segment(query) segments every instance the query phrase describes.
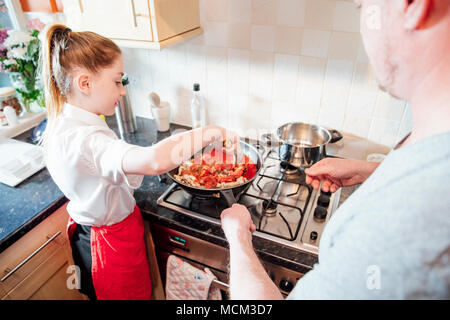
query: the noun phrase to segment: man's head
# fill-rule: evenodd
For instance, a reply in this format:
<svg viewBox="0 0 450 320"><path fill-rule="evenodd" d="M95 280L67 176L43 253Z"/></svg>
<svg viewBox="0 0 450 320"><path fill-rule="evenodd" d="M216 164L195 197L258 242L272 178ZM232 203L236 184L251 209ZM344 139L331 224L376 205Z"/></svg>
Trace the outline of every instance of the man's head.
<svg viewBox="0 0 450 320"><path fill-rule="evenodd" d="M361 33L368 56L381 86L394 96L408 100L414 92L420 88L420 84L426 78L428 73L437 68L449 67L448 53L450 52L450 0L354 0L361 7Z"/></svg>

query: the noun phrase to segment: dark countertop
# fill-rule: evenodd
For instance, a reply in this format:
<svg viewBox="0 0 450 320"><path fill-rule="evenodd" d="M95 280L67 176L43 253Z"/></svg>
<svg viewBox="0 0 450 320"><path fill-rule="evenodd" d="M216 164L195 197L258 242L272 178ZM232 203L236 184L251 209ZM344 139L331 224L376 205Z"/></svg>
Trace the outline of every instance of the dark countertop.
<svg viewBox="0 0 450 320"><path fill-rule="evenodd" d="M47 169L43 169L14 188L0 184L0 199L8 199L0 203L0 253L4 250L67 201L67 200L52 180ZM157 223L219 245L227 247L227 242L220 226L209 222L181 214L162 207L158 207L156 201L170 185L164 182L160 182L157 176L145 176L142 185L134 193L137 204L140 208L145 219L152 223ZM259 256L265 260L304 273L311 269L318 259L312 256L254 236L254 247ZM182 126L171 124L170 131L163 133L157 132L154 120L137 117L138 131L134 134L126 134L124 138L127 142L142 146L149 146L169 136L176 131L190 129ZM115 117L107 117L107 122L111 129L118 133ZM341 198L341 203L353 192L355 188L344 188ZM26 141L30 131L15 138L19 140Z"/></svg>
<svg viewBox="0 0 450 320"><path fill-rule="evenodd" d="M0 252L4 251L8 247L65 203L67 200L51 178L48 170L44 168L25 180L14 188L1 183L0 184ZM26 132L13 139L32 143L28 140L31 130Z"/></svg>

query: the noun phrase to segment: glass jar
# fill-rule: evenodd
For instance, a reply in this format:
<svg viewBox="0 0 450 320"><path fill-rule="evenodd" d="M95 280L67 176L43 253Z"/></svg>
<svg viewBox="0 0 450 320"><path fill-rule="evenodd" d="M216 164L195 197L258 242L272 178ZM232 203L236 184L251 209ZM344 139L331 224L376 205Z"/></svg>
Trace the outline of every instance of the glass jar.
<svg viewBox="0 0 450 320"><path fill-rule="evenodd" d="M0 111L3 111L4 107L7 106L11 106L15 111L17 116L21 115L23 109L16 94L16 90L12 87L4 87L0 88Z"/></svg>

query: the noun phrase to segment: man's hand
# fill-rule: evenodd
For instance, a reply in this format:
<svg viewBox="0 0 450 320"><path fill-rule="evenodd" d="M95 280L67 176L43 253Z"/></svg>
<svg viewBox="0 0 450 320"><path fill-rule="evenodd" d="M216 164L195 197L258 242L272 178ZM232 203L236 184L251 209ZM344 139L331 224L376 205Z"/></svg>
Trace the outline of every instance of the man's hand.
<svg viewBox="0 0 450 320"><path fill-rule="evenodd" d="M221 215L222 225L225 235L229 243L230 251L230 272L229 279L230 287L229 292L232 299L250 299L254 300L279 299L283 298L278 288L269 277L254 251L252 243L252 233L257 229L252 221L250 213L245 206L238 204L233 204L233 206L223 211Z"/></svg>
<svg viewBox="0 0 450 320"><path fill-rule="evenodd" d="M221 214L222 228L228 241L231 245L236 243L236 241L250 241L251 243L252 234L256 229L249 212L245 206L238 204L233 204L233 206L229 208L224 210Z"/></svg>
<svg viewBox="0 0 450 320"><path fill-rule="evenodd" d="M325 192L336 192L340 187L351 186L363 183L371 174L378 167L379 163L347 159L325 158L304 171L306 174L306 183L311 184L316 191L319 187L321 180L324 180L322 184L322 190Z"/></svg>

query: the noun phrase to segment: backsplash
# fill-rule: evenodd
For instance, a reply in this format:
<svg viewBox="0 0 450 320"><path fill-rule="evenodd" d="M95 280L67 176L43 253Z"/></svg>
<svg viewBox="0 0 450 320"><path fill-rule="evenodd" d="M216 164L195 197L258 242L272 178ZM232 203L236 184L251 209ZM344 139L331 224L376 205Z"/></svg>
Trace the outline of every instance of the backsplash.
<svg viewBox="0 0 450 320"><path fill-rule="evenodd" d="M200 0L200 16L204 34L195 38L159 51L140 49L122 48L126 73L130 76L129 92L135 115L152 118L147 96L153 91L159 94L162 100L168 101L172 108L172 122L190 126L190 101L193 82L200 83L210 123L233 129L244 135L252 135L271 130L286 122L301 121L323 125L357 135L387 146L392 146L411 130L412 123L409 107L404 101L398 100L380 91L364 50L359 30L359 12L352 1L320 0Z"/></svg>

